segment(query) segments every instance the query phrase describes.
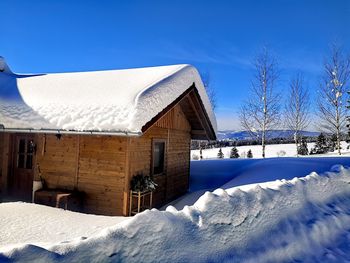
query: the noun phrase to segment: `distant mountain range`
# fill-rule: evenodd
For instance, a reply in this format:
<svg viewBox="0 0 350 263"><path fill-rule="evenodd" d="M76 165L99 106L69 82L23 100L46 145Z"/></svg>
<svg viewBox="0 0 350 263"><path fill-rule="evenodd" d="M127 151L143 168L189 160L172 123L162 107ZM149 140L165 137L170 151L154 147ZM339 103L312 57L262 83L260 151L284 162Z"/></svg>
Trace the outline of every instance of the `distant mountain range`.
<svg viewBox="0 0 350 263"><path fill-rule="evenodd" d="M240 131L226 130L224 131L218 131L217 136L218 136L218 140L248 140L252 139L248 131ZM267 135L268 139L279 138L293 138L295 133L291 130L270 130ZM302 135L308 137L316 137L321 133L319 132L302 131ZM261 132L257 132L260 133L261 135Z"/></svg>

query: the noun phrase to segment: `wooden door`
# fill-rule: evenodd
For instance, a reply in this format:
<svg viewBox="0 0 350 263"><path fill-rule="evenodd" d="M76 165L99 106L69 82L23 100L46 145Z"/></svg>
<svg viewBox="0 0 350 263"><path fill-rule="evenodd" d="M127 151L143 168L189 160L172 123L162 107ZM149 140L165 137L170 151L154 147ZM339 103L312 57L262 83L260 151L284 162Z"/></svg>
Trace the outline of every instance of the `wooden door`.
<svg viewBox="0 0 350 263"><path fill-rule="evenodd" d="M34 136L30 134L26 135L15 135L14 139L13 164L13 174L12 195L17 198L26 201L30 201L32 196L32 191L34 171L34 165L35 149Z"/></svg>

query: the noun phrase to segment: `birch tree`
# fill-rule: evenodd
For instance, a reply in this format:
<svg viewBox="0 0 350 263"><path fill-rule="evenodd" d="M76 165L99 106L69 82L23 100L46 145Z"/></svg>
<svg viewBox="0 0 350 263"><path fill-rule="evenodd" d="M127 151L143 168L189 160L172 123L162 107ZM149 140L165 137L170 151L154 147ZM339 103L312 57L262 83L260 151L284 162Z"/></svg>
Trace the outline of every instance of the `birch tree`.
<svg viewBox="0 0 350 263"><path fill-rule="evenodd" d="M211 80L209 72L205 72L207 73L202 74L201 79L202 77L203 84L209 98L209 100L211 104L213 111L215 111L217 107L217 98L216 91L213 87L211 83Z"/></svg>
<svg viewBox="0 0 350 263"><path fill-rule="evenodd" d="M341 154L341 145L340 147L341 134L346 127L346 104L345 106L346 98L347 85L350 75L350 57L346 57L341 49L337 46L333 46L332 48L330 57L324 61L324 69L320 87L319 95L317 101L320 120L320 126L321 130L332 133L336 135L336 147L340 156Z"/></svg>
<svg viewBox="0 0 350 263"><path fill-rule="evenodd" d="M260 140L262 147L262 157L265 158L265 152L267 133L270 130L277 127L280 121L280 95L276 92L275 87L276 81L278 77L277 68L277 64L274 58L269 53L266 47L255 59L253 63L255 71L250 90L249 96L241 107L240 114L240 122L244 129L248 131L253 138Z"/></svg>
<svg viewBox="0 0 350 263"><path fill-rule="evenodd" d="M304 80L302 75L298 74L293 78L291 79L287 96L287 102L285 106L285 119L286 127L294 133L294 139L296 146L297 154L298 152L298 145L300 142L301 136L301 132L307 128L310 121L309 116L310 98L308 90L304 86Z"/></svg>

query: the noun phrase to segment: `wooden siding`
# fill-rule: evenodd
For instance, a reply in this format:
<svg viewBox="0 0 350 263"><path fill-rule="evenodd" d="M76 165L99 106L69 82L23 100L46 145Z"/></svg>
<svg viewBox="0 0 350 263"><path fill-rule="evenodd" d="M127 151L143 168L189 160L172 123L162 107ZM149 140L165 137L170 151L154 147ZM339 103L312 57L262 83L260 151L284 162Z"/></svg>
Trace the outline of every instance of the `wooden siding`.
<svg viewBox="0 0 350 263"><path fill-rule="evenodd" d="M78 181L78 189L86 193L86 201L85 208L87 212L91 212L104 214L113 215L122 215L125 173L126 163L125 163L127 147L127 140L125 137L97 136L91 137L87 136L81 136L80 141Z"/></svg>
<svg viewBox="0 0 350 263"><path fill-rule="evenodd" d="M75 175L76 153L77 144L76 141L76 136L70 135L64 135L59 139L54 135L37 135L35 139L37 147L36 156L35 179L39 181L39 169L41 172L41 176L45 181L48 188L58 188L72 190L75 188L74 181Z"/></svg>
<svg viewBox="0 0 350 263"><path fill-rule="evenodd" d="M189 184L189 173L190 157L191 127L179 105L177 105L166 114L151 127L147 131L143 136L129 139L128 147L129 161L129 171L128 182L135 174L142 173L145 175L149 175L151 171L152 147L152 139L163 139L166 141L165 174L153 177L158 185L156 192L154 194L154 206L158 207L186 192ZM125 204L127 210L127 198Z"/></svg>
<svg viewBox="0 0 350 263"><path fill-rule="evenodd" d="M0 200L3 195L7 194L9 182L8 177L11 173L10 169L11 159L11 146L12 148L10 137L11 139L11 135L7 133L0 133L0 194L1 192Z"/></svg>
<svg viewBox="0 0 350 263"><path fill-rule="evenodd" d="M85 193L84 204L84 211L90 213L110 215L121 215L122 213L125 172L125 163L127 139L123 137L75 135L64 135L59 139L54 135L37 135L37 156L36 161L43 177L49 188L76 189ZM36 179L38 179L38 168L36 171Z"/></svg>

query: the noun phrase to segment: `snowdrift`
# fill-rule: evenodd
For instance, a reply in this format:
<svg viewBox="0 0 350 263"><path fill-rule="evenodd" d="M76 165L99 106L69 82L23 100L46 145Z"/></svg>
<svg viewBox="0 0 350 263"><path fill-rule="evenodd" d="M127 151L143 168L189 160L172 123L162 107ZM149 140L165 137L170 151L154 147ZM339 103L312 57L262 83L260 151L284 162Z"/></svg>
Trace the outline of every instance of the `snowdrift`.
<svg viewBox="0 0 350 263"><path fill-rule="evenodd" d="M53 245L47 249L31 245L27 245L3 251L0 255L0 261L71 262L230 262L313 262L317 261L336 262L350 260L350 170L340 166L334 166L331 171L323 174L312 173L306 177L289 180L282 180L254 185L244 191L239 186L225 190L219 189L213 192L207 192L192 206L186 206L181 212L170 206L166 211L148 210L113 227L107 228L98 234L86 239Z"/></svg>

